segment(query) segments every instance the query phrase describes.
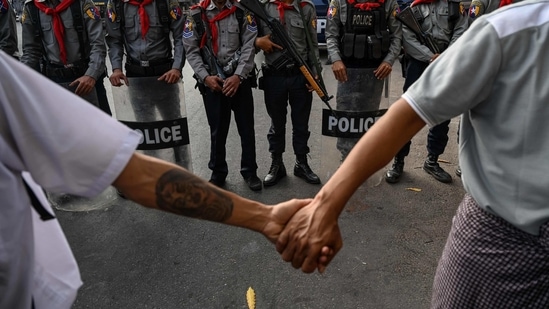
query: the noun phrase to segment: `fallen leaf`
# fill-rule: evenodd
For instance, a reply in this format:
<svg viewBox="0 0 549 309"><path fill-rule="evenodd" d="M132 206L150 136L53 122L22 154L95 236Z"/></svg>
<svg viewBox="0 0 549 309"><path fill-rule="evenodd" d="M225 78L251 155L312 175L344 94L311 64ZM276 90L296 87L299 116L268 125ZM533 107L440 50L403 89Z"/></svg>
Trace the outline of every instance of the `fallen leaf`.
<svg viewBox="0 0 549 309"><path fill-rule="evenodd" d="M417 192L421 192L423 190L419 188L409 187L410 188L406 188L406 190Z"/></svg>
<svg viewBox="0 0 549 309"><path fill-rule="evenodd" d="M450 164L450 162L446 160L442 159L438 159L438 162Z"/></svg>
<svg viewBox="0 0 549 309"><path fill-rule="evenodd" d="M246 296L248 307L250 309L255 309L255 293L254 291L250 286L247 291Z"/></svg>

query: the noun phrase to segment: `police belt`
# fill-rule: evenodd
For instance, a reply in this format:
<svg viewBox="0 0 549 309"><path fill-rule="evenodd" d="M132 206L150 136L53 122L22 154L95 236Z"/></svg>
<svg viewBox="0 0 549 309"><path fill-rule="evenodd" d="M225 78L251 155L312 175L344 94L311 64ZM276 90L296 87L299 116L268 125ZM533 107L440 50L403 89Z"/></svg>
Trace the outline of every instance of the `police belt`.
<svg viewBox="0 0 549 309"><path fill-rule="evenodd" d="M158 76L162 75L172 69L173 61L172 59L152 60L143 61L139 61L128 58L125 65L126 76L131 77L143 77Z"/></svg>
<svg viewBox="0 0 549 309"><path fill-rule="evenodd" d="M299 68L300 67L294 66L296 65L289 67L285 68L277 69L272 66L267 65L263 65L262 67L263 75L268 76L278 76L289 77L298 75L302 74Z"/></svg>
<svg viewBox="0 0 549 309"><path fill-rule="evenodd" d="M50 63L45 63L42 68L42 73L48 77L55 77L67 79L73 78L77 78L83 76L86 72L88 68L88 63L83 61L79 61L72 64L65 65L61 65Z"/></svg>

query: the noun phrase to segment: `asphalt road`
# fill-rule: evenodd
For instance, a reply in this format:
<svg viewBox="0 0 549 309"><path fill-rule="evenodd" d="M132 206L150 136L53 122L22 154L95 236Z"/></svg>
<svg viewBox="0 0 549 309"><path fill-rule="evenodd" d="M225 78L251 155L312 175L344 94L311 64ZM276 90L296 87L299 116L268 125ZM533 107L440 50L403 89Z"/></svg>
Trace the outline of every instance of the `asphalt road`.
<svg viewBox="0 0 549 309"><path fill-rule="evenodd" d="M461 182L456 176L451 184L439 183L421 169L425 156L426 128L414 138L410 155L406 159L405 174L399 184L389 185L377 177L359 190L348 204L339 221L344 239L344 247L324 274L304 274L282 261L272 245L262 236L246 230L177 216L141 207L132 202L113 197L103 206L91 211L56 211L79 265L84 283L73 308L162 308L247 308L246 292L250 286L256 293L256 308L402 308L411 309L428 307L433 276L440 253L445 242L453 214L464 193ZM236 127L233 122L227 145L229 172L226 189L246 197L273 204L295 197L301 198L314 196L321 186L308 184L292 175L293 155L290 147L283 157L290 174L277 185L255 193L249 190L239 174L240 145ZM191 69L187 64L184 71L185 100L190 133L193 173L208 180L209 132L201 98L194 86ZM254 90L256 139L259 177L263 178L269 169L270 161L266 136L270 121L265 109L261 90ZM323 139L320 132L321 101L315 96L310 123L310 165L316 172L322 167ZM450 141L445 154L440 157L442 166L453 175L457 164L456 130L459 120L453 119L450 129ZM403 83L397 62L391 81L390 103L400 96ZM336 85L329 66L324 65L324 75L329 93L335 94Z"/></svg>

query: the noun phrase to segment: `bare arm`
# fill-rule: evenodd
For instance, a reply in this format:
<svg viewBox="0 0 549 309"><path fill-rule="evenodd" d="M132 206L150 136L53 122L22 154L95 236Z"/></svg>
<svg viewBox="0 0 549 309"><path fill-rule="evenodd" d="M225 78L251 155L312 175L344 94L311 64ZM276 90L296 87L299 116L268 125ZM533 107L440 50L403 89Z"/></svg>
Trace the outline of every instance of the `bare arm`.
<svg viewBox="0 0 549 309"><path fill-rule="evenodd" d="M117 188L123 192L126 197L144 206L158 209L176 214L199 219L213 221L246 228L264 234L270 241L274 242L289 219L296 211L311 200L293 200L280 204L276 207L271 207L239 196L233 193L219 189L179 166L151 157L136 153L130 160L126 167L113 184Z"/></svg>
<svg viewBox="0 0 549 309"><path fill-rule="evenodd" d="M303 272L309 273L318 268L321 273L342 246L342 242L337 220L345 205L356 190L366 179L385 166L403 145L413 137L425 124L405 100L401 98L391 106L386 115L381 118L360 140L340 167L314 198L312 203L301 209L292 218L280 236L276 246L285 261L291 261L294 268L301 268ZM332 251L327 257L325 252L321 255L322 247L330 247ZM319 261L320 256L324 258Z"/></svg>

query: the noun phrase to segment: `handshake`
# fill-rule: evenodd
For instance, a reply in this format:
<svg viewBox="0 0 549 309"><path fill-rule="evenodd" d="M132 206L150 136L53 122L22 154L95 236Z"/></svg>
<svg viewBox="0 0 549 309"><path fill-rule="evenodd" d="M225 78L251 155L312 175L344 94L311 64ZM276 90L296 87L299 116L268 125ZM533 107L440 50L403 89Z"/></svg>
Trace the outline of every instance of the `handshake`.
<svg viewBox="0 0 549 309"><path fill-rule="evenodd" d="M291 263L294 268L299 268L306 273L311 273L317 269L320 273L324 272L327 266L342 247L342 240L336 215L332 215L322 207L321 200L318 196L313 199L294 199L272 206L258 205L257 211L266 211L267 216L261 216L259 229L250 228L261 233L276 245L276 250L280 253L283 260ZM267 208L262 210L263 206Z"/></svg>

